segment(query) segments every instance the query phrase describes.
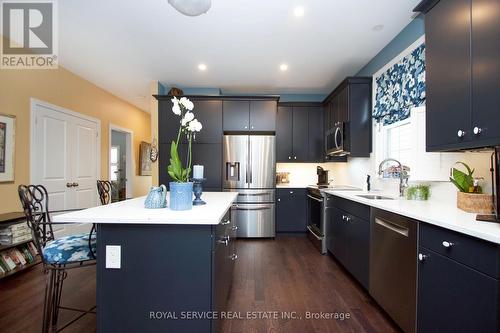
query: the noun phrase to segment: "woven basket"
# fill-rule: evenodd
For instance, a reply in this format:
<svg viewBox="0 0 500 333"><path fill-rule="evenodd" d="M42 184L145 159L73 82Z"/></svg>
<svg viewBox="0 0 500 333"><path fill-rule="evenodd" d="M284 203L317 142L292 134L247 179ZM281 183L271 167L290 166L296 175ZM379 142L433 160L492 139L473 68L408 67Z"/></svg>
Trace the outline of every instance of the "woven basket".
<svg viewBox="0 0 500 333"><path fill-rule="evenodd" d="M457 192L457 207L460 209L470 213L483 214L492 214L494 208L492 199L492 195L484 194L477 194L471 193Z"/></svg>

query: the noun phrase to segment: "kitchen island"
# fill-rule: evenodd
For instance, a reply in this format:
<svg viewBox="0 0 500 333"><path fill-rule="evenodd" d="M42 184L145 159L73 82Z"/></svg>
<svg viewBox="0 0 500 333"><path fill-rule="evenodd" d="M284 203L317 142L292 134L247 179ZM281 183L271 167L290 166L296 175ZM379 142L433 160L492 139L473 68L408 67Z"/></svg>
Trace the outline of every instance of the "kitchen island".
<svg viewBox="0 0 500 333"><path fill-rule="evenodd" d="M144 197L92 208L53 217L55 222L82 223L97 223L97 332L219 332L221 322L220 315L225 309L232 279L234 263L237 258L233 239L237 231L230 218L231 207L237 196L237 192L206 192L203 197L207 204L203 206L195 206L190 211L172 211L168 209L147 209L143 207ZM119 246L119 253L111 254L114 248L109 246Z"/></svg>

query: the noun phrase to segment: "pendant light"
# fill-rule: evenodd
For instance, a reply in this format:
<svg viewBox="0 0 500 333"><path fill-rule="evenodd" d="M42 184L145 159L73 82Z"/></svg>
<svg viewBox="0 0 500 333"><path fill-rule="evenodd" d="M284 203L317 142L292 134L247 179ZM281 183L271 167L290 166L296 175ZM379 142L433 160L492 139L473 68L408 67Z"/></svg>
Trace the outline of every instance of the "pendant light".
<svg viewBox="0 0 500 333"><path fill-rule="evenodd" d="M211 0L168 0L169 4L173 7L179 12L187 16L198 16L205 13L210 9L211 5Z"/></svg>

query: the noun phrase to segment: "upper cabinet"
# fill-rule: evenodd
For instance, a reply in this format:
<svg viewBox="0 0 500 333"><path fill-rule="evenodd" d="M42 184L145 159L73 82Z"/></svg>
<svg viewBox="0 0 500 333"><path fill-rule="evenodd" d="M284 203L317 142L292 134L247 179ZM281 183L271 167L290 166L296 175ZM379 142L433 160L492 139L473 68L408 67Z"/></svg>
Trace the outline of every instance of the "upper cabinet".
<svg viewBox="0 0 500 333"><path fill-rule="evenodd" d="M223 134L222 127L222 101L215 99L198 99L190 98L194 105L194 111L195 117L203 124L203 130L196 134L195 143L221 143ZM159 133L159 143L170 143L176 139L180 124L180 117L172 112L172 104L170 99L163 99L159 101L158 119ZM181 143L187 143L186 136L181 136Z"/></svg>
<svg viewBox="0 0 500 333"><path fill-rule="evenodd" d="M348 152L350 157L369 157L372 150L372 77L348 77L324 100L325 108L325 133L332 131L341 123L345 123L348 130L344 131L344 141L348 146Z"/></svg>
<svg viewBox="0 0 500 333"><path fill-rule="evenodd" d="M324 153L323 126L323 106L319 103L281 103L278 109L276 128L276 136L277 162L322 162Z"/></svg>
<svg viewBox="0 0 500 333"><path fill-rule="evenodd" d="M425 13L426 53L426 129L427 151L444 151L479 148L500 144L500 131L494 126L500 123L500 95L497 91L500 81L500 4L497 0L425 0L414 10Z"/></svg>
<svg viewBox="0 0 500 333"><path fill-rule="evenodd" d="M223 100L223 131L236 132L257 131L274 132L276 129L277 100L247 100L242 99L232 100Z"/></svg>

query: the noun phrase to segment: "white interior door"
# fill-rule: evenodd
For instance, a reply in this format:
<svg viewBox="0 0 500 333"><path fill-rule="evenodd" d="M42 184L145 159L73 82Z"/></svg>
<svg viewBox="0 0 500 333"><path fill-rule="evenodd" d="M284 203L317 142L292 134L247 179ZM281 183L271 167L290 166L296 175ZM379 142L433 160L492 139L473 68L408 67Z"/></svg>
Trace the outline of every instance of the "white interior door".
<svg viewBox="0 0 500 333"><path fill-rule="evenodd" d="M32 113L34 123L32 137L32 157L31 162L32 178L31 183L44 185L49 193L49 209L53 211L89 208L97 205L97 197L96 182L98 175L100 138L98 137L100 123L83 118L72 112L39 102L33 102ZM91 230L90 225L56 225L54 230L57 237Z"/></svg>

